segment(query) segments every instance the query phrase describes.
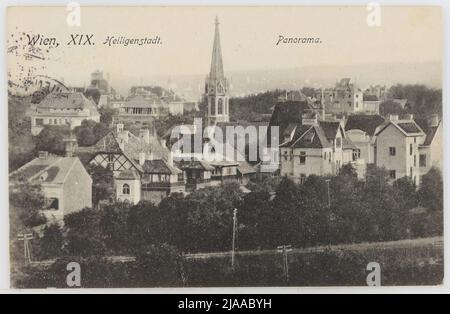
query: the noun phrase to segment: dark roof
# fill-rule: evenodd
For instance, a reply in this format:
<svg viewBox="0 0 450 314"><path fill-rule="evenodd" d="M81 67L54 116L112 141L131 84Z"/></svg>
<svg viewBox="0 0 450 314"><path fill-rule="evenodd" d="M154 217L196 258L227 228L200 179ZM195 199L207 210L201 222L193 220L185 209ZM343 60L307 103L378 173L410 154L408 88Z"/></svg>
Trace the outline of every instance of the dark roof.
<svg viewBox="0 0 450 314"><path fill-rule="evenodd" d="M416 123L412 122L401 122L399 123L396 124L405 132L408 133L420 133L421 131L418 127Z"/></svg>
<svg viewBox="0 0 450 314"><path fill-rule="evenodd" d="M96 107L92 100L88 99L80 92L64 92L62 93L51 93L46 96L37 106L39 108L45 108L68 109L88 109L96 111Z"/></svg>
<svg viewBox="0 0 450 314"><path fill-rule="evenodd" d="M49 156L47 157L40 157L36 158L10 174L10 179L14 180L36 182L54 184L61 184L65 182L75 163L80 161L75 157L67 157Z"/></svg>
<svg viewBox="0 0 450 314"><path fill-rule="evenodd" d="M302 121L302 116L304 112L312 109L310 104L308 100L302 101L292 101L278 102L275 106L274 110L269 123L269 127L267 132L268 136L268 140L267 143L270 144L271 126L278 126L279 128L280 143L282 143L283 138L282 137L286 129L289 125L293 123L301 125Z"/></svg>
<svg viewBox="0 0 450 314"><path fill-rule="evenodd" d="M338 132L340 126L340 122L338 121L320 121L319 124L320 126L323 130L327 139L331 141L335 139Z"/></svg>
<svg viewBox="0 0 450 314"><path fill-rule="evenodd" d="M379 115L350 115L346 123L345 127L345 131L357 129L366 132L370 136L374 135L377 127L381 125L385 120L384 118Z"/></svg>
<svg viewBox="0 0 450 314"><path fill-rule="evenodd" d="M178 168L183 169L196 169L200 170L209 171L214 170L214 166L213 168L207 161L197 159L199 158L192 158L186 159L188 158L183 158L182 160L175 162Z"/></svg>
<svg viewBox="0 0 450 314"><path fill-rule="evenodd" d="M299 125L296 130L293 139L287 143L280 146L280 147L303 148L322 148L331 147L331 143L328 140L323 129L319 126L303 125Z"/></svg>
<svg viewBox="0 0 450 314"><path fill-rule="evenodd" d="M422 145L431 145L432 142L438 129L441 122L439 122L438 126L434 127L427 127L424 131L426 135L424 142Z"/></svg>
<svg viewBox="0 0 450 314"><path fill-rule="evenodd" d="M181 171L164 160L159 159L157 160L146 160L142 166L142 168L145 173L158 174L177 174L181 172Z"/></svg>
<svg viewBox="0 0 450 314"><path fill-rule="evenodd" d="M363 101L377 101L379 100L377 96L376 95L368 94L364 94L363 97Z"/></svg>

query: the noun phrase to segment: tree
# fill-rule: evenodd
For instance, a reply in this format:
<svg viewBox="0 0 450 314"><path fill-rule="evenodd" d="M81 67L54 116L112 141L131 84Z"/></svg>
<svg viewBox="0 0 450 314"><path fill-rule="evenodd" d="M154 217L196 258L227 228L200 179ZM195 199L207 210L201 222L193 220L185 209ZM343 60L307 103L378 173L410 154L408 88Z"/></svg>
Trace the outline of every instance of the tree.
<svg viewBox="0 0 450 314"><path fill-rule="evenodd" d="M40 240L40 255L44 258L51 258L60 257L62 254L64 241L62 231L59 225L55 224L50 224L44 228L43 236Z"/></svg>
<svg viewBox="0 0 450 314"><path fill-rule="evenodd" d="M416 186L413 180L409 177L405 176L394 181L393 186L393 191L396 199L400 206L405 209L411 209L417 206L418 202L416 190Z"/></svg>
<svg viewBox="0 0 450 314"><path fill-rule="evenodd" d="M44 216L40 212L45 206L45 199L42 191L40 185L32 184L26 181L19 181L10 183L10 192L9 196L10 208L11 230L15 236L23 228L30 228L44 224L46 220Z"/></svg>
<svg viewBox="0 0 450 314"><path fill-rule="evenodd" d="M99 230L105 246L109 253L114 255L127 254L133 252L132 248L133 244L130 240L130 236L128 230L127 220L130 212L131 204L124 202L116 202L101 207L99 210Z"/></svg>
<svg viewBox="0 0 450 314"><path fill-rule="evenodd" d="M160 244L158 245L147 245L136 257L136 262L133 281L136 285L141 287L158 286L183 286L185 282L185 277L183 263L183 259L175 247L165 244Z"/></svg>
<svg viewBox="0 0 450 314"><path fill-rule="evenodd" d="M115 199L115 184L114 177L112 171L101 166L93 164L89 164L85 167L91 177L93 182L92 187L92 202L94 207L98 206L99 202L104 201L111 204Z"/></svg>
<svg viewBox="0 0 450 314"><path fill-rule="evenodd" d="M100 122L105 125L108 126L112 125L113 117L117 114L117 110L113 108L103 107L99 109L100 117Z"/></svg>
<svg viewBox="0 0 450 314"><path fill-rule="evenodd" d="M8 148L9 162L9 170L12 171L18 168L33 159L35 155L35 145L31 131L31 121L30 117L26 115L26 112L29 107L29 99L11 96L8 96L8 134L9 144Z"/></svg>
<svg viewBox="0 0 450 314"><path fill-rule="evenodd" d="M91 208L85 208L80 211L71 213L64 216L64 226L66 234L67 246L67 250L68 254L76 256L84 256L82 257L103 255L106 248L101 234L99 220L100 220L100 216L99 212Z"/></svg>
<svg viewBox="0 0 450 314"><path fill-rule="evenodd" d="M418 192L419 203L423 206L431 210L442 211L443 209L443 183L441 174L439 170L433 167L432 167L427 174L423 175L420 186Z"/></svg>
<svg viewBox="0 0 450 314"><path fill-rule="evenodd" d="M90 146L96 143L99 139L103 137L109 132L109 128L105 124L96 122L92 120L83 120L80 126L76 127L74 131L76 135L78 144L80 146Z"/></svg>
<svg viewBox="0 0 450 314"><path fill-rule="evenodd" d="M35 139L36 145L36 151L46 151L50 153L59 155L63 155L65 151L65 146L64 139L69 138L70 134L70 129L66 126L48 126L47 124Z"/></svg>

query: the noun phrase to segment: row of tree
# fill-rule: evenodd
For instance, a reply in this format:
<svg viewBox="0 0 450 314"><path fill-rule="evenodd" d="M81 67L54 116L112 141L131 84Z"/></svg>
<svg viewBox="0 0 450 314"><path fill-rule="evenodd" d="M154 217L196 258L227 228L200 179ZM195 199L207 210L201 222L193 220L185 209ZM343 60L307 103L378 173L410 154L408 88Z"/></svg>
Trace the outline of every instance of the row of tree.
<svg viewBox="0 0 450 314"><path fill-rule="evenodd" d="M124 203L113 203L94 209L89 208L66 216L63 231L57 226L48 227L42 240L44 249L42 254L46 257L68 255L88 256L98 254L103 255L136 254L149 244L157 245L166 243L175 247L182 252L228 251L231 247L233 224L233 209L237 208L237 247L242 250L272 248L286 243L298 247L361 242L384 241L440 235L443 231L442 202L442 181L439 171L432 169L424 178L418 190L409 178L402 178L390 184L386 171L374 167L369 170L365 181L358 180L352 168L345 166L338 176L327 178L310 175L304 184L299 185L284 177L278 184L257 184L251 193L243 194L237 184L228 184L221 187L201 189L189 195L174 194L166 198L158 205L143 201L135 205Z"/></svg>

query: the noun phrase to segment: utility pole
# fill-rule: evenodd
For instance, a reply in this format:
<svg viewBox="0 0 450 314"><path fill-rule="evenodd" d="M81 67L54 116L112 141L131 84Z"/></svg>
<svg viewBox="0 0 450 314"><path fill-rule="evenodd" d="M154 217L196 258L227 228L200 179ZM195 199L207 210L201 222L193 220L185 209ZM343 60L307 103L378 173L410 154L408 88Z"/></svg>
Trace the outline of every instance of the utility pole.
<svg viewBox="0 0 450 314"><path fill-rule="evenodd" d="M328 208L332 207L331 206L330 188L330 179L327 179L325 180L327 184L327 190L328 204Z"/></svg>
<svg viewBox="0 0 450 314"><path fill-rule="evenodd" d="M234 208L233 213L233 226L232 243L231 262L231 266L234 271L235 263L235 244L236 240L237 224L237 210L238 209Z"/></svg>
<svg viewBox="0 0 450 314"><path fill-rule="evenodd" d="M292 251L292 246L290 245L281 245L283 246L278 246L277 249L278 252L282 253L283 263L283 270L285 277L286 282L290 281L289 280L289 269L288 256L288 252Z"/></svg>
<svg viewBox="0 0 450 314"><path fill-rule="evenodd" d="M24 260L29 263L31 263L31 254L29 241L33 239L33 235L30 233L22 233L17 235L19 241L23 241L24 243Z"/></svg>

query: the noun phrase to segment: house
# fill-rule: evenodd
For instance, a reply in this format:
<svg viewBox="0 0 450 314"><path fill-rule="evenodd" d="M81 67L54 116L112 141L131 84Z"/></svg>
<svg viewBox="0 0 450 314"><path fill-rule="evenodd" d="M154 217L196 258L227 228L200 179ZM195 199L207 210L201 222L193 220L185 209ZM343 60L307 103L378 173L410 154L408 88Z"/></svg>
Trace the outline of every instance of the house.
<svg viewBox="0 0 450 314"><path fill-rule="evenodd" d="M364 159L367 164L373 164L375 161L375 133L378 127L384 123L385 119L379 115L372 115L359 114L355 115L350 115L347 119L345 125L345 131L347 136L352 142L356 146L356 150L357 158Z"/></svg>
<svg viewBox="0 0 450 314"><path fill-rule="evenodd" d="M296 182L303 183L309 175L317 175L321 176L332 175L337 175L343 164L354 164L359 177L363 177L365 172L365 165L363 161L358 159L355 153L356 147L347 137L340 121L319 121L317 113L304 113L302 123L290 123L284 130L282 134L282 142L280 145L280 175L289 177Z"/></svg>
<svg viewBox="0 0 450 314"><path fill-rule="evenodd" d="M314 96L317 100L323 103L327 113L335 113L333 114L341 113L350 114L358 112L364 111L363 104L363 94L362 90L357 87L354 83L352 83L350 78L343 78L338 82L337 82L334 88L330 89L321 90L317 90Z"/></svg>
<svg viewBox="0 0 450 314"><path fill-rule="evenodd" d="M98 122L101 120L95 104L91 99L87 99L81 92L62 92L60 93L50 93L42 100L30 114L31 118L31 131L33 135L38 135L46 125L64 125L68 126L72 129L78 126L80 126L83 120L92 120Z"/></svg>
<svg viewBox="0 0 450 314"><path fill-rule="evenodd" d="M209 164L207 161L193 157L191 158L184 158L179 161L175 163L178 168L184 171L186 184L186 191L189 192L211 185L212 172L217 170L216 168Z"/></svg>
<svg viewBox="0 0 450 314"><path fill-rule="evenodd" d="M408 176L418 185L420 182L420 176L419 157L420 159L419 147L425 143L426 135L419 125L413 119L412 115L407 115L404 119L399 119L398 115L391 115L389 121L379 127L376 133L375 162L376 166L385 168L389 173L390 178L393 180L403 177Z"/></svg>
<svg viewBox="0 0 450 314"><path fill-rule="evenodd" d="M433 114L426 120L422 128L425 134L425 139L423 143L419 145L419 164L420 176L422 176L428 172L432 167L442 170L442 122L436 114Z"/></svg>
<svg viewBox="0 0 450 314"><path fill-rule="evenodd" d="M10 180L12 184L25 181L35 184L39 184L41 187L47 202L46 208L41 211L46 217L48 222L61 223L65 215L78 211L86 207L92 207L92 180L82 164L77 157L63 157L50 155L46 152L39 152L39 156L10 174Z"/></svg>
<svg viewBox="0 0 450 314"><path fill-rule="evenodd" d="M380 106L381 102L377 96L372 94L363 94L363 107L361 111L367 114L379 114L380 112Z"/></svg>

